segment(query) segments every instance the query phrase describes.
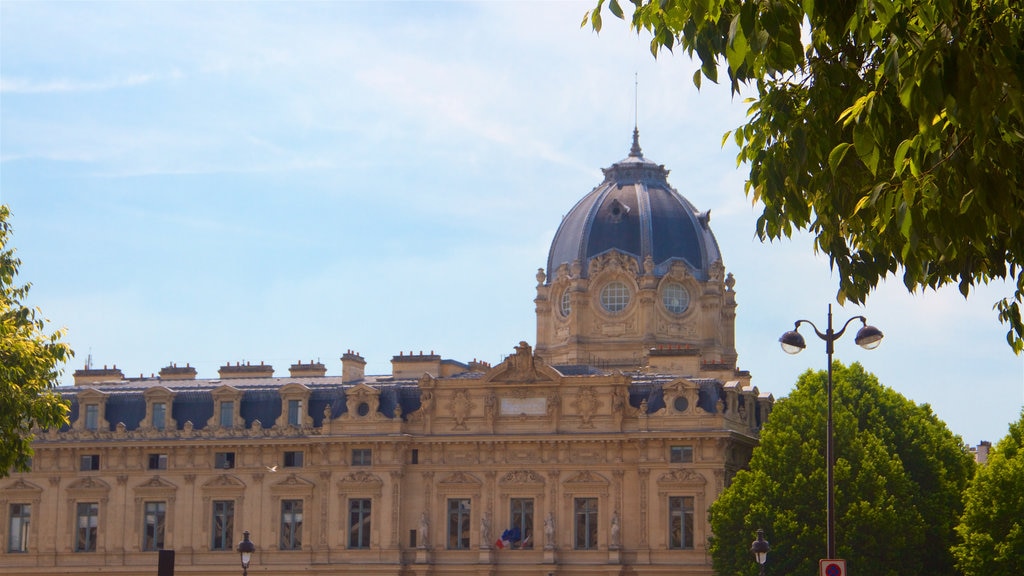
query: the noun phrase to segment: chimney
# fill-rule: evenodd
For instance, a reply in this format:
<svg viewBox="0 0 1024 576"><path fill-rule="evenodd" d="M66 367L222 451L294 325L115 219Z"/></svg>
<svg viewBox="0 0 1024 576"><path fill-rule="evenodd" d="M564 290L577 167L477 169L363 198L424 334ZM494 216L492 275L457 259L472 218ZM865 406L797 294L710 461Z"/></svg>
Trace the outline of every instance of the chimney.
<svg viewBox="0 0 1024 576"><path fill-rule="evenodd" d="M236 363L233 367L230 363L221 367L218 372L221 380L247 378L268 378L273 377L273 367L270 365L264 365L262 362L258 365L251 365L248 363L244 364Z"/></svg>
<svg viewBox="0 0 1024 576"><path fill-rule="evenodd" d="M393 369L392 376L395 378L418 378L426 373L436 378L441 376L441 357L431 351L430 354L425 354L421 351L416 355L411 350L407 356L401 353L397 356L392 356L392 365Z"/></svg>
<svg viewBox="0 0 1024 576"><path fill-rule="evenodd" d="M365 375L365 368L366 362L364 358L356 352L349 350L341 357L343 366L342 369L342 382L346 383L358 381L363 379Z"/></svg>
<svg viewBox="0 0 1024 576"><path fill-rule="evenodd" d="M325 365L319 362L314 363L311 359L310 364L303 364L301 360L295 364L291 365L289 371L291 378L310 377L322 377L326 375L326 369Z"/></svg>
<svg viewBox="0 0 1024 576"><path fill-rule="evenodd" d="M172 363L166 367L161 368L159 375L160 379L165 380L195 380L197 375L196 369L188 364L184 367L178 367L176 364Z"/></svg>
<svg viewBox="0 0 1024 576"><path fill-rule="evenodd" d="M114 365L112 369L105 366L101 369L85 368L77 370L73 374L75 386L89 385L103 383L120 383L125 380L123 372Z"/></svg>

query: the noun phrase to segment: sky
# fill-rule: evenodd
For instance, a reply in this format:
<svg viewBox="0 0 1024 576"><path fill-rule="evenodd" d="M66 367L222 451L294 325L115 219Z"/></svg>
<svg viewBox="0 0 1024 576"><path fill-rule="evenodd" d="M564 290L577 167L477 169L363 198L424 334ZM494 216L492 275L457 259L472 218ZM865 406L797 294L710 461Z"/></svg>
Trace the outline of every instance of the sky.
<svg viewBox="0 0 1024 576"><path fill-rule="evenodd" d="M736 167L736 147L722 135L745 122L746 103L721 86L693 87L694 63L684 54L651 56L647 40L607 14L601 35L579 25L590 2L180 2L57 3L0 1L0 200L12 208L13 246L23 262L18 281L33 283L29 299L56 328L65 326L76 355L61 380L70 386L74 369L117 365L128 377L149 376L172 363L195 366L201 378L213 378L226 362L266 362L282 376L295 361L321 360L332 374L341 374L340 355L351 349L366 358L368 374L388 374L393 354L431 351L453 360L500 362L520 340L535 343L535 280L563 214L603 179L600 170L627 156L635 121L645 156L670 168L669 182L701 211L709 210L726 269L737 279L736 351L758 390L785 398L802 372L826 368L825 346L803 327L809 348L795 357L782 353L777 338L802 318L824 329L830 302L838 324L860 314L886 334L881 347L868 353L854 345L852 332L835 344L838 361L860 362L884 384L931 409L969 445L1001 439L1024 407L1024 358L1012 355L992 305L1013 290L1005 282L980 287L965 301L954 288L909 295L898 277L888 280L860 307L835 303L838 280L806 234L764 244L754 234L759 209L744 195L745 167Z"/></svg>

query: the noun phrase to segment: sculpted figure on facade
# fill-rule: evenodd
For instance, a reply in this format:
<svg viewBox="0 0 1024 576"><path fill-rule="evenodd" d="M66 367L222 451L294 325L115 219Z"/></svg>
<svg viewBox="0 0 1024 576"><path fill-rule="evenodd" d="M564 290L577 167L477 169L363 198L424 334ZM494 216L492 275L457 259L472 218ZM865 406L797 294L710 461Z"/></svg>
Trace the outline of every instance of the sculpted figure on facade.
<svg viewBox="0 0 1024 576"><path fill-rule="evenodd" d="M425 511L421 513L419 521L419 547L424 549L430 547L429 531L430 525L427 514Z"/></svg>
<svg viewBox="0 0 1024 576"><path fill-rule="evenodd" d="M555 521L552 512L548 512L544 521L545 549L552 550L555 546Z"/></svg>

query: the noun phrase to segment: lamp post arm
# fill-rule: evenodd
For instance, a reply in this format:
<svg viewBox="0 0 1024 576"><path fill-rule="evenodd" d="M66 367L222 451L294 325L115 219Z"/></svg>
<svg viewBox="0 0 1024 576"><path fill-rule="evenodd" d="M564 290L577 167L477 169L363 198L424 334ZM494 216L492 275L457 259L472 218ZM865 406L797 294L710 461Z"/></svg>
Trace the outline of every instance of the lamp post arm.
<svg viewBox="0 0 1024 576"><path fill-rule="evenodd" d="M860 320L865 327L866 325L866 317L859 315L849 318L840 330L833 335L833 340L837 340L843 335L849 324L855 320Z"/></svg>

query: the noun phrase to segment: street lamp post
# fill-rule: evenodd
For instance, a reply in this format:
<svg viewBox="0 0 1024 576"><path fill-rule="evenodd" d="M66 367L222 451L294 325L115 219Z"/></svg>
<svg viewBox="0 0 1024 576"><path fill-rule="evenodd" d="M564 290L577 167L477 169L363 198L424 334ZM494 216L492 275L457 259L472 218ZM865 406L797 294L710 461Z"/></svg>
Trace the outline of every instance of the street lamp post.
<svg viewBox="0 0 1024 576"><path fill-rule="evenodd" d="M250 539L250 535L249 531L243 531L243 540L237 545L237 551L240 555L241 559L241 563L243 570L243 576L247 576L247 568L249 567L252 555L255 551L255 545Z"/></svg>
<svg viewBox="0 0 1024 576"><path fill-rule="evenodd" d="M751 543L751 551L754 555L759 567L759 575L764 576L764 569L770 547L768 541L764 539L764 531L761 529L757 529L757 539Z"/></svg>
<svg viewBox="0 0 1024 576"><path fill-rule="evenodd" d="M834 441L833 418L833 363L834 342L842 336L850 323L855 320L861 320L862 326L855 336L855 343L863 348L870 350L877 348L883 337L883 333L873 326L867 325L865 316L860 315L849 318L838 332L833 330L833 321L831 304L828 306L827 329L824 334L810 320L799 320L795 322L794 329L785 333L779 339L783 351L789 354L796 354L803 350L806 346L803 336L797 331L802 323L811 325L818 337L825 341L828 366L827 375L827 427L826 450L827 484L827 558L832 559L836 558L834 494Z"/></svg>

